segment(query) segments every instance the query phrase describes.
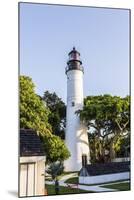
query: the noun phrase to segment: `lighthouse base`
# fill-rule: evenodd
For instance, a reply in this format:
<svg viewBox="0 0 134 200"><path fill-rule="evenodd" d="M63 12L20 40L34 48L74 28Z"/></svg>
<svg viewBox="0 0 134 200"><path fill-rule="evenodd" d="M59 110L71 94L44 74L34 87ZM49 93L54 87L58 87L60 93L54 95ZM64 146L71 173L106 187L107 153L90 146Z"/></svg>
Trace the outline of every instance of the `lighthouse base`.
<svg viewBox="0 0 134 200"><path fill-rule="evenodd" d="M80 171L80 170L82 167L83 166L89 164L90 164L89 155L90 154L84 154L80 157L78 158L80 159L73 159L71 156L68 160L64 161L64 170L65 172Z"/></svg>
<svg viewBox="0 0 134 200"><path fill-rule="evenodd" d="M75 161L71 159L67 159L69 160L64 161L64 171L66 172L79 171L80 171L80 170L82 167L82 162L75 162L77 161L73 162Z"/></svg>
<svg viewBox="0 0 134 200"><path fill-rule="evenodd" d="M88 140L87 129L83 124L78 121L79 123L76 127L75 125L76 130L71 127L70 126L69 132L67 128L66 137L66 146L67 146L69 150L71 155L68 159L64 161L64 171L79 171L82 167L83 166L87 165L85 164L90 164L90 157L89 144ZM70 134L71 132L71 136Z"/></svg>

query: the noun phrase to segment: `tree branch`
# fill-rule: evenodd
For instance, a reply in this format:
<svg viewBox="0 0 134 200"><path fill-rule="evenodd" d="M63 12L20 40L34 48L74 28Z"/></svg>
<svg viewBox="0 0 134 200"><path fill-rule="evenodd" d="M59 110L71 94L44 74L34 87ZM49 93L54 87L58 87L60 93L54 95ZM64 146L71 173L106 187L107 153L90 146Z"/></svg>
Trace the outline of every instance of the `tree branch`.
<svg viewBox="0 0 134 200"><path fill-rule="evenodd" d="M115 122L116 122L118 127L120 130L121 132L122 130L122 128L116 118Z"/></svg>

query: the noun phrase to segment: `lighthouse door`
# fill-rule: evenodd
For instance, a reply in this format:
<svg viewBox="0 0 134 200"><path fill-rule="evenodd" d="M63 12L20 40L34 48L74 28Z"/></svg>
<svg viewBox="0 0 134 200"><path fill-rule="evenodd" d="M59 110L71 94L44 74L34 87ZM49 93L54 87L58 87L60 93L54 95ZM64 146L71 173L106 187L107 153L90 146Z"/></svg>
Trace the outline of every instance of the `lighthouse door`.
<svg viewBox="0 0 134 200"><path fill-rule="evenodd" d="M87 164L87 156L88 155L84 154L82 156L82 166L86 166Z"/></svg>

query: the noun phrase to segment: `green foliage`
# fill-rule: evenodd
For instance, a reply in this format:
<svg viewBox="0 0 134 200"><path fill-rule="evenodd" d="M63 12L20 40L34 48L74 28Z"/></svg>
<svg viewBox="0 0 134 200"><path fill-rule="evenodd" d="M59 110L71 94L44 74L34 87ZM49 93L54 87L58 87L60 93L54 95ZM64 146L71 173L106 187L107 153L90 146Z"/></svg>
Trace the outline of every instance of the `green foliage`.
<svg viewBox="0 0 134 200"><path fill-rule="evenodd" d="M101 155L101 151L100 146L102 146L102 140L97 135L95 132L90 133L89 131L88 133L89 142L90 152L90 161L93 163L101 162L100 155Z"/></svg>
<svg viewBox="0 0 134 200"><path fill-rule="evenodd" d="M55 92L53 93L48 92L50 91L46 91L44 94L43 98L41 99L43 99L50 110L51 111L49 115L49 122L51 125L52 129L52 133L59 136L63 139L64 139L65 133L65 124L66 112L66 108L65 103L60 99L62 98L59 98Z"/></svg>
<svg viewBox="0 0 134 200"><path fill-rule="evenodd" d="M62 174L64 169L63 164L61 162L55 163L56 162L50 164L48 170L47 168L46 172L51 175L51 176L54 181L57 177L57 176Z"/></svg>
<svg viewBox="0 0 134 200"><path fill-rule="evenodd" d="M42 141L43 141L44 147L48 162L53 162L58 161L56 160L62 161L66 159L70 156L70 154L68 150L63 141L59 137L52 134L51 131L52 131L51 126L48 121L51 112L49 109L44 103L44 101L37 95L36 94L34 90L35 87L33 83L31 78L26 76L20 76L20 128L29 128L35 130L39 135Z"/></svg>
<svg viewBox="0 0 134 200"><path fill-rule="evenodd" d="M84 100L85 106L84 104L84 108L80 115L80 117L88 122L90 120L107 120L105 121L111 120L117 124L117 126L121 125L124 122L129 119L130 103L129 96L125 97L127 98L122 98L117 96L105 95L101 95L99 96L89 96ZM120 128L119 126L118 128Z"/></svg>
<svg viewBox="0 0 134 200"><path fill-rule="evenodd" d="M50 134L51 130L51 126L50 125L48 122L48 116L50 112L49 110L40 99L35 93L34 88L35 90L35 87L33 83L31 78L26 76L20 76L20 128L29 128L33 129L37 131L41 134Z"/></svg>
<svg viewBox="0 0 134 200"><path fill-rule="evenodd" d="M123 157L124 154L125 157L129 157L130 155L130 132L128 135L124 136L120 137L122 136L119 137L117 141L114 145L114 148L116 152L117 157Z"/></svg>
<svg viewBox="0 0 134 200"><path fill-rule="evenodd" d="M65 145L65 144L61 139L60 137L53 135L49 135L51 136L43 137L44 147L45 147L45 151L47 154L47 161L50 162L54 162L59 161L61 162L69 158L70 154L70 153Z"/></svg>
<svg viewBox="0 0 134 200"><path fill-rule="evenodd" d="M84 101L84 106L83 110L80 110L76 112L81 115L80 116L81 120L88 126L89 135L90 139L89 140L91 152L91 157L94 158L93 163L97 160L105 161L105 150L109 150L110 158L111 159L115 157L115 149L114 147L119 137L123 135L128 133L130 129L130 97L128 96L124 98L119 97L117 96L105 95L101 95L99 96L88 96Z"/></svg>

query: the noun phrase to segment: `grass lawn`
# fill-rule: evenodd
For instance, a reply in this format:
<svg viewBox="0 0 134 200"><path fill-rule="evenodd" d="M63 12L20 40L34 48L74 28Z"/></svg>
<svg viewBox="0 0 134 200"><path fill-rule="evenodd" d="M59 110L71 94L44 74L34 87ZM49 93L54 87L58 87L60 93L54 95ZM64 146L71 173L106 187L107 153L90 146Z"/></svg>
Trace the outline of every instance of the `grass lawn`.
<svg viewBox="0 0 134 200"><path fill-rule="evenodd" d="M60 186L59 194L61 195L66 194L73 194L88 193L93 193L93 191L88 191L82 190L75 188L70 188L62 186ZM55 195L55 186L53 185L47 185L46 183L46 187L48 195Z"/></svg>
<svg viewBox="0 0 134 200"><path fill-rule="evenodd" d="M116 189L120 191L125 191L130 190L130 182L126 182L124 183L120 183L105 185L101 186L101 187L113 189Z"/></svg>
<svg viewBox="0 0 134 200"><path fill-rule="evenodd" d="M68 179L64 182L67 183L74 184L78 184L78 177L73 177Z"/></svg>
<svg viewBox="0 0 134 200"><path fill-rule="evenodd" d="M78 177L73 177L68 179L64 182L67 183L74 184L78 184ZM120 180L116 181L106 183L106 184L110 183L109 184L111 185L112 183L112 185L118 182L118 183L121 182L122 184L123 181L127 181L125 180ZM105 183L98 183L100 184L79 184L82 185L92 186L97 185L104 185Z"/></svg>

